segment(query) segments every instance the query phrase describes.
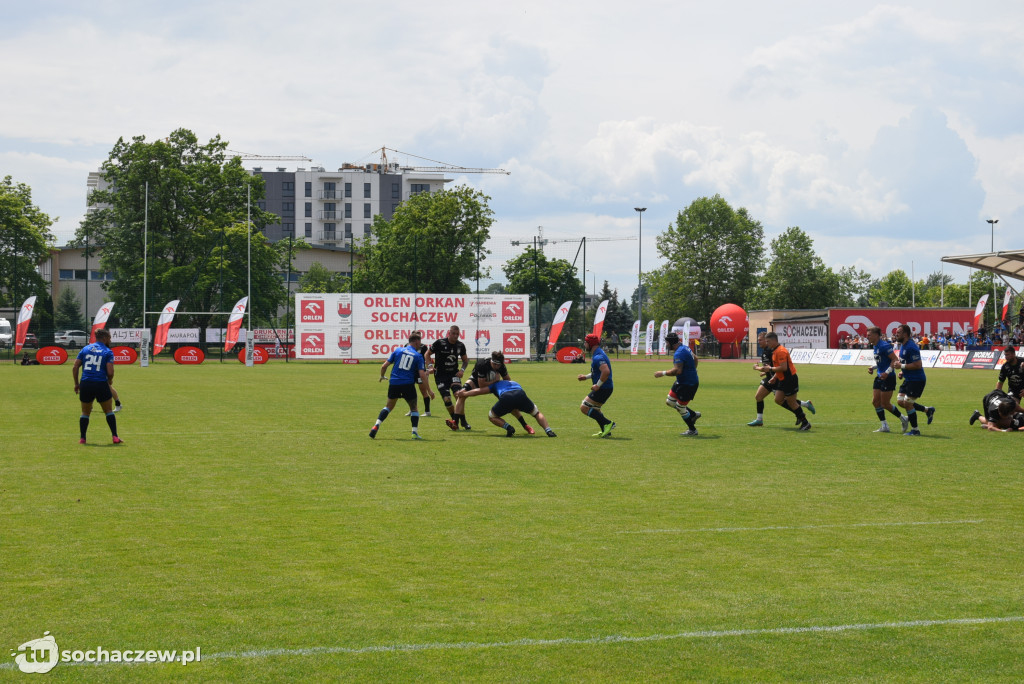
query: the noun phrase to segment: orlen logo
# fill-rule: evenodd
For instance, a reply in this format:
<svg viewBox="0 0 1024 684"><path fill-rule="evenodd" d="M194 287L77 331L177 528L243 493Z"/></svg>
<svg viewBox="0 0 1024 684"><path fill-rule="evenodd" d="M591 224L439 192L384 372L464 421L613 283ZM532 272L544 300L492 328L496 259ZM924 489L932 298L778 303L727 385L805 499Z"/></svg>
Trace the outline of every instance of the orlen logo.
<svg viewBox="0 0 1024 684"><path fill-rule="evenodd" d="M68 357L67 351L61 347L53 346L45 346L36 351L36 360L42 365L62 365L67 361Z"/></svg>
<svg viewBox="0 0 1024 684"><path fill-rule="evenodd" d="M301 353L304 355L325 355L325 337L324 333L316 332L318 333L302 333L301 338Z"/></svg>
<svg viewBox="0 0 1024 684"><path fill-rule="evenodd" d="M321 300L300 300L300 311L301 321L307 323L324 323L325 303Z"/></svg>
<svg viewBox="0 0 1024 684"><path fill-rule="evenodd" d="M873 321L865 316L855 315L851 315L846 318L844 323L837 326L836 330L838 337L842 338L844 333L848 336L859 336L866 335L867 329L874 326Z"/></svg>
<svg viewBox="0 0 1024 684"><path fill-rule="evenodd" d="M523 333L504 333L503 346L503 351L505 354L526 355L525 336Z"/></svg>
<svg viewBox="0 0 1024 684"><path fill-rule="evenodd" d="M583 350L576 347L564 347L556 352L556 359L562 363L573 363L579 358L583 356Z"/></svg>
<svg viewBox="0 0 1024 684"><path fill-rule="evenodd" d="M129 365L134 363L138 357L138 353L134 348L126 346L115 346L111 349L113 353L115 365Z"/></svg>
<svg viewBox="0 0 1024 684"><path fill-rule="evenodd" d="M503 301L502 306L502 323L521 323L525 322L525 312L523 304L517 301Z"/></svg>
<svg viewBox="0 0 1024 684"><path fill-rule="evenodd" d="M733 332L732 321L731 317L722 315L719 319L719 325L716 329L717 332Z"/></svg>
<svg viewBox="0 0 1024 684"><path fill-rule="evenodd" d="M269 355L266 349L259 346L254 346L253 351L253 364L264 364L268 361ZM244 364L246 361L246 349L239 350L238 357L239 362Z"/></svg>
<svg viewBox="0 0 1024 684"><path fill-rule="evenodd" d="M200 349L193 346L184 346L177 349L174 353L174 359L177 363L185 365L197 365L202 363L205 359L205 353Z"/></svg>

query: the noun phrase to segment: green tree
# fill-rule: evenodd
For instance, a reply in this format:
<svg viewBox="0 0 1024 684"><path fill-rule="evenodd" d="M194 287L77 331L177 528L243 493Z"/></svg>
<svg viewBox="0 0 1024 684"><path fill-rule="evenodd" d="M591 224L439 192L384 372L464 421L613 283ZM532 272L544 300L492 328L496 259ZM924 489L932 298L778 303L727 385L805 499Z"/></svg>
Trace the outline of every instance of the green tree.
<svg viewBox="0 0 1024 684"><path fill-rule="evenodd" d="M372 293L406 292L468 293L473 291L464 281L477 279L479 266L489 253L483 246L489 236L489 228L493 222L493 213L488 204L491 198L464 185L434 193L418 193L400 204L390 221L376 215L372 228L374 239L361 248L362 262L353 277L356 291ZM479 277L489 276L487 269L479 269Z"/></svg>
<svg viewBox="0 0 1024 684"><path fill-rule="evenodd" d="M838 297L830 306L849 307L853 306L862 307L869 306L868 295L873 282L871 275L853 266L843 266L835 273L838 278L839 290Z"/></svg>
<svg viewBox="0 0 1024 684"><path fill-rule="evenodd" d="M907 307L911 306L912 290L912 282L903 270L899 269L889 273L881 279L869 294L870 306Z"/></svg>
<svg viewBox="0 0 1024 684"><path fill-rule="evenodd" d="M811 309L824 308L836 304L841 298L841 280L814 252L812 239L798 227L789 227L771 242L771 254L768 265L747 300L749 307L755 309Z"/></svg>
<svg viewBox="0 0 1024 684"><path fill-rule="evenodd" d="M23 183L14 183L11 176L6 176L0 184L0 305L19 308L24 300L31 295L42 296L46 291L46 283L37 271L37 265L47 256L54 239L49 230L53 220L32 203L31 189Z"/></svg>
<svg viewBox="0 0 1024 684"><path fill-rule="evenodd" d="M483 291L483 293L490 294L504 294L507 292L506 285L502 283L495 282L488 285Z"/></svg>
<svg viewBox="0 0 1024 684"><path fill-rule="evenodd" d="M82 316L82 302L70 287L63 287L55 305L54 318L54 325L58 330L77 329L85 329L86 325Z"/></svg>
<svg viewBox="0 0 1024 684"><path fill-rule="evenodd" d="M606 313L604 329L609 332L614 332L618 334L630 334L634 314L625 301L619 299L618 291L610 289L608 281L604 281L603 287L599 296L600 301L609 300L609 305Z"/></svg>
<svg viewBox="0 0 1024 684"><path fill-rule="evenodd" d="M144 263L148 274L146 310L156 311L171 299L181 299L180 311L226 311L247 292L247 241L251 240L252 270L252 298L249 303L255 320L271 320L287 294L278 274L287 267L287 244L271 245L260 230L277 217L257 207L257 201L263 198L263 179L244 170L240 159L226 157L227 143L218 136L201 145L192 131L178 129L167 138L148 143L143 136L118 140L101 170L109 189L93 192L89 202L98 208L84 220L76 235L77 244L101 245L101 267L115 273L115 281L103 285L116 303L122 321L141 322ZM208 325L208 316L185 316L191 325ZM148 182L148 232L145 227ZM148 233L148 247L144 250L144 233ZM251 213L252 225L245 223Z"/></svg>
<svg viewBox="0 0 1024 684"><path fill-rule="evenodd" d="M761 268L763 257L763 227L742 208L735 210L719 195L695 199L657 239L658 251L666 262L663 267L648 274L647 280L651 289L650 315L656 319L667 318L673 320L681 315L689 315L699 320L707 320L715 308L724 303L731 302L743 306Z"/></svg>
<svg viewBox="0 0 1024 684"><path fill-rule="evenodd" d="M330 271L319 262L313 262L306 274L302 275L299 280L299 292L308 293L312 292L323 293L340 293L349 291L350 279L346 276Z"/></svg>

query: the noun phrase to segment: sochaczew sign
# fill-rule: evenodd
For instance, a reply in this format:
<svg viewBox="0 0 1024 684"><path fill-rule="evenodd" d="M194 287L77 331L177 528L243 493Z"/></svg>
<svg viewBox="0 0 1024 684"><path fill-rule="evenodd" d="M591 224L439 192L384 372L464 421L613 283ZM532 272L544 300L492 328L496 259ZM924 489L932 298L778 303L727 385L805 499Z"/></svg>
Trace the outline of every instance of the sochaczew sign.
<svg viewBox="0 0 1024 684"><path fill-rule="evenodd" d="M875 326L881 328L883 337L890 338L902 323L908 324L915 335L921 333L932 336L942 331L955 334L965 334L971 329L974 316L974 309L962 308L894 308L862 309L829 309L829 346L835 348L840 347L840 340L847 337L856 336L864 337L868 328Z"/></svg>
<svg viewBox="0 0 1024 684"><path fill-rule="evenodd" d="M460 336L471 358L486 356L496 349L510 358L528 358L530 354L529 299L528 295L483 295L407 294L295 293L296 326L296 357L308 359L384 358L397 347L406 345L410 332L421 331L424 345L445 336L451 324L461 328Z"/></svg>

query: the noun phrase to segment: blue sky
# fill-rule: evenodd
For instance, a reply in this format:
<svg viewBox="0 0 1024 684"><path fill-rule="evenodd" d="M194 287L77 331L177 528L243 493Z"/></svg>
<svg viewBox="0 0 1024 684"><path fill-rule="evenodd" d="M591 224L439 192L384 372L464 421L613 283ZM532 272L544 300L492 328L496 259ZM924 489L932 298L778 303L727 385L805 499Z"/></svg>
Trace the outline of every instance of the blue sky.
<svg viewBox="0 0 1024 684"><path fill-rule="evenodd" d="M507 168L512 176L476 175L458 179L489 193L498 220L492 232L493 267L516 253L511 240L529 240L542 225L553 255L573 258L575 238L637 236L636 206L645 206L642 241L593 241L587 251L587 286L606 279L626 297L634 289L639 259L646 270L660 263L654 238L696 197L718 193L762 222L768 239L795 225L813 237L818 254L832 267L853 265L879 277L898 267L922 277L941 268L941 256L989 251L991 217L997 217L996 249L1024 248L1024 69L1024 5L1006 2L645 2L393 3L255 2L3 3L5 29L0 39L5 107L0 108L0 173L32 185L35 203L59 221L54 230L63 244L84 215L86 175L103 161L117 138L144 135L151 140L184 126L205 140L219 133L236 150L269 155L304 155L327 167L376 159L373 150L385 146L465 166ZM944 270L965 281L966 268L949 266Z"/></svg>

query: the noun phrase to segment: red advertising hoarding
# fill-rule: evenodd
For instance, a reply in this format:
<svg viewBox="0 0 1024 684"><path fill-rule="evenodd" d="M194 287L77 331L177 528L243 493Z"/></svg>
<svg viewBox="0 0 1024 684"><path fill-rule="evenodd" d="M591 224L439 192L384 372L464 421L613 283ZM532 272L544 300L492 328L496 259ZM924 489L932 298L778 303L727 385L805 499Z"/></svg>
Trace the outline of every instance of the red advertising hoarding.
<svg viewBox="0 0 1024 684"><path fill-rule="evenodd" d="M962 308L879 308L874 309L856 308L852 309L829 309L829 347L838 348L842 339L853 336L864 337L868 328L875 326L881 328L883 337L891 338L898 326L904 323L909 324L914 334L925 333L930 337L941 331L954 334L965 334L972 329L974 309Z"/></svg>

